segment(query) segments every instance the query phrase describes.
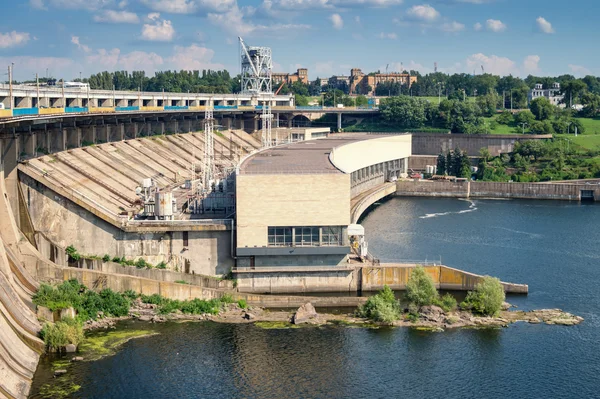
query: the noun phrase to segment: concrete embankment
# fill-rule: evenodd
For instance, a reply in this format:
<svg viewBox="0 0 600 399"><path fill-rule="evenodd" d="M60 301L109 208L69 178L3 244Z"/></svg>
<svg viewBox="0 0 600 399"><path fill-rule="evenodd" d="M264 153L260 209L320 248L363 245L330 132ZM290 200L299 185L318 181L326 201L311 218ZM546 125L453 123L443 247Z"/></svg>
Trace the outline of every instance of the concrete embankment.
<svg viewBox="0 0 600 399"><path fill-rule="evenodd" d="M396 196L452 197L457 198L502 198L525 199L568 200L575 200L588 199L600 201L600 185L577 182L572 184L564 183L510 183L466 181L455 182L447 181L397 181L396 186Z"/></svg>
<svg viewBox="0 0 600 399"><path fill-rule="evenodd" d="M395 290L404 290L412 271L417 265L409 265L383 264L382 265L370 267L367 266L362 268L362 287L363 291L375 291L380 290L386 285ZM481 281L482 276L442 265L437 265L433 266L424 266L426 272L432 277L437 289L446 290L467 291L474 290L476 285ZM528 285L502 282L506 293L528 294Z"/></svg>

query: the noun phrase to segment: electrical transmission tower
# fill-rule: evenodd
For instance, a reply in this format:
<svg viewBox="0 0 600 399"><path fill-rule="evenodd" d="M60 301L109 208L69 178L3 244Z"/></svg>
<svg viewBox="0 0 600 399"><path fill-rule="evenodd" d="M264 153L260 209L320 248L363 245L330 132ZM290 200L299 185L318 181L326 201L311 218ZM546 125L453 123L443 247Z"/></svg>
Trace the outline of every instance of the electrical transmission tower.
<svg viewBox="0 0 600 399"><path fill-rule="evenodd" d="M240 49L241 71L241 92L244 94L255 94L272 93L272 83L271 79L272 67L272 53L271 48L265 47L261 47L247 46L241 37L239 37Z"/></svg>
<svg viewBox="0 0 600 399"><path fill-rule="evenodd" d="M211 185L214 179L214 136L213 131L215 119L214 118L212 106L212 99L210 99L206 107L205 115L204 128L205 135L204 156L203 181L203 188L205 192L210 191Z"/></svg>
<svg viewBox="0 0 600 399"><path fill-rule="evenodd" d="M262 141L263 147L272 147L272 120L273 116L271 110L271 105L266 102L263 103L261 119L263 119L262 126Z"/></svg>

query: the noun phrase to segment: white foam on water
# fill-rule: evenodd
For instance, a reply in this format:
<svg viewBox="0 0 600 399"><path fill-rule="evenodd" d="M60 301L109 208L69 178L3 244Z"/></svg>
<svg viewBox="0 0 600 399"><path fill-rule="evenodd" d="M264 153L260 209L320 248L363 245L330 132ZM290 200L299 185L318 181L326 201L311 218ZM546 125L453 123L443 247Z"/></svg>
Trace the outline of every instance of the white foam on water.
<svg viewBox="0 0 600 399"><path fill-rule="evenodd" d="M459 200L469 202L470 204L468 209L459 211L457 212L448 212L436 213L428 214L419 217L420 219L435 218L433 217L444 216L454 214L462 214L476 211L478 209L475 202L469 199L465 199L459 198Z"/></svg>

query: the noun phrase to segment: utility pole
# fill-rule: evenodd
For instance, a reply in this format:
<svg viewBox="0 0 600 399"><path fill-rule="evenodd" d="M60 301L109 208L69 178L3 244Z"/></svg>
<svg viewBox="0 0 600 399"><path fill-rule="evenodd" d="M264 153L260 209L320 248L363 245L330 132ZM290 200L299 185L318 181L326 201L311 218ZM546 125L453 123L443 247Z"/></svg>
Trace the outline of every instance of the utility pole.
<svg viewBox="0 0 600 399"><path fill-rule="evenodd" d="M513 110L513 91L511 88L511 94L510 98L511 106L511 114Z"/></svg>
<svg viewBox="0 0 600 399"><path fill-rule="evenodd" d="M13 66L11 66L15 64L12 64L8 66L9 89L10 104L10 108L12 111L13 107L13 101L14 103L13 96L13 79L12 74Z"/></svg>
<svg viewBox="0 0 600 399"><path fill-rule="evenodd" d="M39 82L38 73L36 73L36 86L37 94L36 107L39 108L40 106L39 101L40 103L39 86Z"/></svg>
<svg viewBox="0 0 600 399"><path fill-rule="evenodd" d="M66 108L66 101L64 88L65 84L64 77L62 80L62 104L63 108Z"/></svg>

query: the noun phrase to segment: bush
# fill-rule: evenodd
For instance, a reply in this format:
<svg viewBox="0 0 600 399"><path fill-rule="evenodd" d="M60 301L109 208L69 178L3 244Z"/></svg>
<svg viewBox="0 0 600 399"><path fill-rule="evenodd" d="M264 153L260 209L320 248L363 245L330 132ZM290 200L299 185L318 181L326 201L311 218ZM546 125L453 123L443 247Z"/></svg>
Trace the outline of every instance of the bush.
<svg viewBox="0 0 600 399"><path fill-rule="evenodd" d="M164 314L172 313L176 311L180 311L185 314L218 314L222 306L221 300L217 299L208 300L195 299L183 301L166 299L167 298L163 298L158 308L159 313Z"/></svg>
<svg viewBox="0 0 600 399"><path fill-rule="evenodd" d="M433 303L441 308L446 312L450 312L455 310L457 307L457 302L455 298L451 294L447 293L442 297L440 298L436 298Z"/></svg>
<svg viewBox="0 0 600 399"><path fill-rule="evenodd" d="M157 264L156 268L159 269L166 269L166 265L167 266L165 262L163 261L161 261L161 262Z"/></svg>
<svg viewBox="0 0 600 399"><path fill-rule="evenodd" d="M112 260L112 262L119 263L121 263L121 258L117 256L118 257L113 257Z"/></svg>
<svg viewBox="0 0 600 399"><path fill-rule="evenodd" d="M160 305L166 300L158 294L146 295L142 294L140 297L143 303L158 305Z"/></svg>
<svg viewBox="0 0 600 399"><path fill-rule="evenodd" d="M438 295L433 279L427 274L422 266L416 266L413 270L406 285L406 298L410 304L412 303L419 307L424 306L431 305Z"/></svg>
<svg viewBox="0 0 600 399"><path fill-rule="evenodd" d="M131 301L132 301L138 298L140 296L134 291L129 289L122 293L123 296Z"/></svg>
<svg viewBox="0 0 600 399"><path fill-rule="evenodd" d="M357 312L360 317L368 318L377 322L392 323L400 318L400 308L392 290L386 285L382 291L368 298L367 302L361 306Z"/></svg>
<svg viewBox="0 0 600 399"><path fill-rule="evenodd" d="M183 280L176 280L173 282L177 283L182 284L189 284L187 281Z"/></svg>
<svg viewBox="0 0 600 399"><path fill-rule="evenodd" d="M79 343L83 341L84 336L83 331L83 327L82 322L72 318L64 318L64 319L55 323L45 323L40 333L40 335L48 349L56 351L60 350L69 344L79 345Z"/></svg>
<svg viewBox="0 0 600 399"><path fill-rule="evenodd" d="M81 259L81 256L75 248L71 245L70 245L65 249L69 261L75 262Z"/></svg>
<svg viewBox="0 0 600 399"><path fill-rule="evenodd" d="M247 301L245 299L241 299L237 301L238 305L241 309L247 309L248 305L247 306Z"/></svg>
<svg viewBox="0 0 600 399"><path fill-rule="evenodd" d="M230 304L235 302L232 295L226 293L220 298L220 302L224 303L225 304Z"/></svg>
<svg viewBox="0 0 600 399"><path fill-rule="evenodd" d="M109 255L107 254L105 254L102 258L103 262L109 262L111 259Z"/></svg>
<svg viewBox="0 0 600 399"><path fill-rule="evenodd" d="M493 316L498 314L505 299L504 289L499 279L488 276L484 276L479 284L476 284L475 291L469 292L466 298L461 304L461 308L471 310L476 313L479 313L484 315Z"/></svg>
<svg viewBox="0 0 600 399"><path fill-rule="evenodd" d="M146 261L142 258L139 258L135 263L134 265L138 268L146 268L148 265Z"/></svg>

